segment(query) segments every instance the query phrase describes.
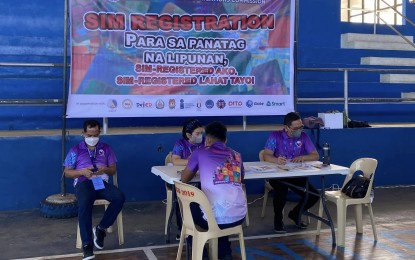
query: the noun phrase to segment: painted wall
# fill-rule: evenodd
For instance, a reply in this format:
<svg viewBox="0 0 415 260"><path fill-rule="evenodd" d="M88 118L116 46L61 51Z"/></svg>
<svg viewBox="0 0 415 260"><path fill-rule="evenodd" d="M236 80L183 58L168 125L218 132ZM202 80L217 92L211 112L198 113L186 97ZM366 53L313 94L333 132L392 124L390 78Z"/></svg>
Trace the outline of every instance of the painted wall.
<svg viewBox="0 0 415 260"><path fill-rule="evenodd" d="M0 196L3 200L0 204L0 211L37 208L41 200L51 195L60 193L61 161L60 137L55 136L51 137L42 136L40 137L7 137L0 138L0 166L2 164ZM321 130L321 143L328 142L331 146L332 163L348 166L356 159L362 157L372 157L378 159L379 163L375 179L375 186L384 185L415 185L415 176L412 163L414 154L408 147L415 147L415 141L412 137L415 133L415 128L363 128L355 129ZM158 177L150 173L153 165L163 165L165 156L172 147L175 140L180 137L179 133L163 134L113 135L103 136L102 139L113 147L118 159L119 186L125 192L127 201L153 201L165 199L164 182ZM262 149L270 131L256 131L248 132L238 131L229 133L228 145L241 152L245 161L258 161L258 152ZM263 191L263 181L251 181L246 184L248 193L260 195ZM343 176L326 177L326 186L336 183L342 185ZM67 143L68 149L81 140L81 136L70 136ZM72 180L66 179L67 192L73 193ZM317 177L313 177L312 182L319 186L321 180ZM160 145L163 151L157 151Z"/></svg>

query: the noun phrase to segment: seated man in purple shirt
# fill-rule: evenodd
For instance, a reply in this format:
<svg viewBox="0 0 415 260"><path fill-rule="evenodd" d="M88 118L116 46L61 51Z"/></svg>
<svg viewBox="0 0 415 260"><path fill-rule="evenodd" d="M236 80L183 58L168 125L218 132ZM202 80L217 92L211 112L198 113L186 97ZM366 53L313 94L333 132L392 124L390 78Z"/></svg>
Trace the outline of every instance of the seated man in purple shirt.
<svg viewBox="0 0 415 260"><path fill-rule="evenodd" d="M64 162L65 167L64 172L66 177L74 178L75 193L78 205L78 216L80 233L84 255L82 259L86 260L95 258L93 251L93 245L99 249L104 249L104 238L106 235L106 229L113 224L122 208L125 200L124 195L117 187L112 184L108 183L108 178L116 173L116 158L110 146L104 143L99 140L100 130L100 125L98 121L94 120L86 120L83 126L83 141L70 149ZM92 210L95 199L104 199L111 202L105 212L103 217L98 225L92 228Z"/></svg>
<svg viewBox="0 0 415 260"><path fill-rule="evenodd" d="M205 148L201 148L193 152L186 167L183 171L180 180L186 183L192 180L198 170L200 174L201 190L205 193L210 203L218 225L222 229L236 226L242 224L246 215L247 209L246 199L242 187L242 182L244 175L244 170L241 155L225 145L227 138L226 136L227 130L226 126L219 122L213 122L206 126L205 131L206 135ZM232 259L232 253L228 236L218 238L218 259ZM208 222L204 219L202 209L197 205L192 210L192 214L195 224L205 229L208 229Z"/></svg>
<svg viewBox="0 0 415 260"><path fill-rule="evenodd" d="M186 166L189 158L192 152L204 146L203 131L204 131L201 123L196 119L192 118L187 120L184 124L182 130L182 138L181 138L175 142L172 152L172 161L173 165ZM176 201L175 205L176 219L179 233L182 227L182 220L181 218L179 205ZM180 233L176 235L176 240L180 240Z"/></svg>
<svg viewBox="0 0 415 260"><path fill-rule="evenodd" d="M288 162L292 162L315 161L319 159L319 155L314 145L306 133L302 132L303 126L300 115L295 112L289 112L284 118L284 129L272 132L266 142L264 152L264 160L270 162L282 165ZM300 196L301 198L297 205L289 212L288 217L295 223L298 228L303 229L307 228L307 225L301 221L300 211L302 203L304 203L306 194L303 190L297 189L280 182L282 181L299 187L306 188L307 178L303 177L295 178L273 179L268 180L275 191L273 203L274 209L274 231L277 233L285 233L283 218L283 211L287 198L288 188ZM319 199L318 196L309 193L303 209L305 211L312 207ZM309 183L309 191L316 193L319 192Z"/></svg>

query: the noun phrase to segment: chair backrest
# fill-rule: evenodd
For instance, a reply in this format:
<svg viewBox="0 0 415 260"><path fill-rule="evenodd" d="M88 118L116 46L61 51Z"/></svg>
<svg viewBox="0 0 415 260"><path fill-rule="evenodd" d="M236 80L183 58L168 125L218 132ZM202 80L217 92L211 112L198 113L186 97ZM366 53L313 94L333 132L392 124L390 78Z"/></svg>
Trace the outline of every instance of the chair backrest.
<svg viewBox="0 0 415 260"><path fill-rule="evenodd" d="M373 183L376 169L378 164L378 160L371 158L359 158L353 162L349 169L349 172L345 179L344 183L343 183L342 187L344 187L348 181L352 178L356 171L362 171L364 176L367 178L370 178L370 183L365 198L369 198Z"/></svg>
<svg viewBox="0 0 415 260"><path fill-rule="evenodd" d="M260 151L259 154L259 159L260 161L264 161L264 149Z"/></svg>
<svg viewBox="0 0 415 260"><path fill-rule="evenodd" d="M208 223L209 231L213 232L220 231L218 226L209 201L205 194L199 189L191 185L176 181L174 181L177 196L179 200L180 210L181 208L183 222L183 226L187 228L200 230L201 229L194 224L191 212L190 205L191 203L195 203L199 204L205 214Z"/></svg>
<svg viewBox="0 0 415 260"><path fill-rule="evenodd" d="M171 162L172 164L172 152L171 151L166 155L165 160L165 164L166 166L170 164Z"/></svg>

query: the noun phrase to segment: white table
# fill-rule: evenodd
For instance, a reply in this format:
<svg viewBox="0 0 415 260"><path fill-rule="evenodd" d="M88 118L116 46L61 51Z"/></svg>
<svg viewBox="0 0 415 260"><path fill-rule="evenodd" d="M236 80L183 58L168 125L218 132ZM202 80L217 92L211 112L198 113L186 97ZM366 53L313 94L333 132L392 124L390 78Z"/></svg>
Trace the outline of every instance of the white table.
<svg viewBox="0 0 415 260"><path fill-rule="evenodd" d="M347 175L349 170L347 167L331 164L332 165L322 167L321 162L306 162L301 165L290 167L286 167L289 169L282 169L279 165L267 162L260 161L256 162L244 162L245 174L244 180L255 179L285 178L300 177L321 176L322 186L322 192L319 194L315 194L321 197L323 204L323 208L326 215L327 219L320 217L308 212L302 212L302 214L308 215L321 221L330 226L332 233L333 247L336 243L333 223L332 221L324 198L325 178L323 177L330 175ZM180 181L180 171L184 169L184 166L153 166L151 170L152 173L162 178L167 183L173 185L175 180ZM191 182L199 182L199 176L197 173ZM170 227L169 227L166 241L169 242ZM312 193L308 191L308 184L305 189L302 188L306 193ZM173 202L175 199L175 189L173 189ZM170 225L173 209L169 219L169 226Z"/></svg>

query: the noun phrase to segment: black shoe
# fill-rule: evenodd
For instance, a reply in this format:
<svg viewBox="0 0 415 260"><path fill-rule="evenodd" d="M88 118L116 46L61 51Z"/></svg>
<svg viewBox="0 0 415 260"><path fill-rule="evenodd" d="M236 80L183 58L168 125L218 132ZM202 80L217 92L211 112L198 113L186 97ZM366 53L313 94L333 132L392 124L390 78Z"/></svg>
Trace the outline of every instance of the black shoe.
<svg viewBox="0 0 415 260"><path fill-rule="evenodd" d="M104 247L104 239L106 235L106 232L103 228L102 230L98 225L93 228L94 239L94 243L95 247L99 249L103 249Z"/></svg>
<svg viewBox="0 0 415 260"><path fill-rule="evenodd" d="M294 215L293 211L290 211L288 215L289 218L294 222L298 229L307 229L308 225L301 221L298 221L298 216Z"/></svg>
<svg viewBox="0 0 415 260"><path fill-rule="evenodd" d="M274 227L274 232L277 234L285 234L286 232L285 227L284 229L284 225L279 225Z"/></svg>
<svg viewBox="0 0 415 260"><path fill-rule="evenodd" d="M175 238L177 240L175 241L180 241L180 234L177 234Z"/></svg>
<svg viewBox="0 0 415 260"><path fill-rule="evenodd" d="M219 260L233 260L233 258L231 254L228 254L224 256L219 258Z"/></svg>
<svg viewBox="0 0 415 260"><path fill-rule="evenodd" d="M95 257L94 253L93 252L93 245L91 244L87 244L83 246L83 260L85 260L94 259Z"/></svg>

